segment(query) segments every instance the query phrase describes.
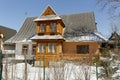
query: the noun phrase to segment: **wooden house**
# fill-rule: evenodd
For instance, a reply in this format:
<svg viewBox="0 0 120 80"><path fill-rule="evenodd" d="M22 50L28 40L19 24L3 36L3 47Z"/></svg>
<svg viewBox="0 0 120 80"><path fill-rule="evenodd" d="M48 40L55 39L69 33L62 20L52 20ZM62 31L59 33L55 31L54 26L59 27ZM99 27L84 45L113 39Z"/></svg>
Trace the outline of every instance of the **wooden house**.
<svg viewBox="0 0 120 80"><path fill-rule="evenodd" d="M13 44L17 47L15 49L16 55L21 55L21 57L24 53L27 54L28 58L28 59L33 58L34 55L37 61L41 61L45 60L46 65L48 65L49 61L53 59L55 60L66 59L66 57L89 56L89 57L93 55L99 55L100 42L107 40L97 31L94 15L94 13L92 12L88 12L76 14L72 14L58 15L56 13L50 6L48 6L39 17L27 17L25 21L20 29L17 34L8 40L7 39L6 44L10 44L15 43ZM61 56L59 57L57 59L57 56Z"/></svg>
<svg viewBox="0 0 120 80"><path fill-rule="evenodd" d="M84 15L79 16L79 14L75 14L67 15L58 16L53 9L49 6L45 9L45 10L40 16L33 20L36 22L36 35L31 38L33 40L36 42L36 60L39 61L44 59L45 63L45 65L48 65L50 61L54 59L56 62L58 58L59 59L67 59L68 56L70 61L72 57L82 57L83 55L87 57L92 57L96 55L99 55L100 51L99 53L100 43L97 41L95 41L95 37L98 34L91 34L96 31L96 25L94 21L94 16L92 12L90 13L84 13ZM73 31L74 32L67 31L67 28L65 32L64 28L68 26L72 26L71 27ZM78 40L72 40L72 38L78 38ZM79 17L80 18L82 18L84 21L80 21ZM82 39L82 37L84 38L83 40L79 40L81 36ZM93 35L92 38L94 38L92 41L91 39L91 35ZM85 39L85 37L90 39ZM88 17L83 17L83 16L87 16ZM71 40L67 39L70 38L71 38ZM92 18L90 17L88 16L92 16ZM88 20L89 23L87 23ZM58 56L60 57L55 57ZM84 22L85 20L86 22ZM75 32L76 30L76 34Z"/></svg>
<svg viewBox="0 0 120 80"><path fill-rule="evenodd" d="M3 53L5 50L5 48L6 50L8 46L6 47L6 45L4 45L4 42L16 34L16 30L10 28L0 25L0 33L1 43L0 43ZM4 47L4 50L3 48Z"/></svg>
<svg viewBox="0 0 120 80"><path fill-rule="evenodd" d="M109 46L109 48L113 49L117 47L120 49L120 36L117 32L113 32L109 38L108 41L107 46Z"/></svg>
<svg viewBox="0 0 120 80"><path fill-rule="evenodd" d="M0 30L0 55L2 53L3 45L3 38L4 36L2 32Z"/></svg>

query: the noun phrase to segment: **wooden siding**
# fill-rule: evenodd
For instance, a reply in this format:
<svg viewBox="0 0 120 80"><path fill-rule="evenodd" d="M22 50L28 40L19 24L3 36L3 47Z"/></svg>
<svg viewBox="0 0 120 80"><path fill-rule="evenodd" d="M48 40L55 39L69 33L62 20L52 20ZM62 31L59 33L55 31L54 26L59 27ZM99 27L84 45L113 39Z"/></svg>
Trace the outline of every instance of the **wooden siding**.
<svg viewBox="0 0 120 80"><path fill-rule="evenodd" d="M52 15L56 15L56 14L53 10L53 8L52 10L50 6L48 6L44 11L41 16Z"/></svg>
<svg viewBox="0 0 120 80"><path fill-rule="evenodd" d="M66 53L72 54L73 53L77 53L77 46L80 45L88 45L89 47L89 53L95 53L97 49L98 50L100 46L101 45L97 42L64 42L63 45L63 51L64 55ZM81 54L82 54L82 53L81 52Z"/></svg>
<svg viewBox="0 0 120 80"><path fill-rule="evenodd" d="M40 54L40 55L36 57L36 61L44 61L45 66L44 64L44 66L48 67L50 62L58 62L62 60L63 60L67 61L65 60L70 61L80 61L82 64L82 62L85 63L92 63L96 62L96 57L98 59L98 63L100 63L99 59L100 53L99 52L96 54L78 54L74 53L70 54L58 54L60 55L56 54L49 54L43 55L45 54Z"/></svg>
<svg viewBox="0 0 120 80"><path fill-rule="evenodd" d="M44 60L45 62L46 63L45 66L48 66L50 61L54 61L52 60L56 61L65 60L70 60L74 61L77 60L81 60L85 62L91 61L89 62L94 62L96 57L98 57L99 59L100 55L100 50L99 52L100 44L97 42L64 42L63 44L59 43L57 45L57 53L55 54L46 53L44 54L37 53L36 56L36 60L39 61L43 61ZM76 51L76 46L78 45L89 45L89 53L88 54L84 54L80 53L82 54L77 54ZM63 52L59 51L62 49L59 47L62 47ZM43 56L44 58L43 60ZM88 60L89 59L91 60Z"/></svg>

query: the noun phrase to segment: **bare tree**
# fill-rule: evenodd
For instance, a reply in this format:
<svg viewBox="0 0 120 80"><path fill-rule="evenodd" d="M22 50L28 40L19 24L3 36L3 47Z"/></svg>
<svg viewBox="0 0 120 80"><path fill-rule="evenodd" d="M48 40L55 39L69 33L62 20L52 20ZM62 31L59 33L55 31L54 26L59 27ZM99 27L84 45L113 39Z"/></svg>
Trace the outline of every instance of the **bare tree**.
<svg viewBox="0 0 120 80"><path fill-rule="evenodd" d="M5 63L6 61L5 68L5 80L8 80L8 56L9 55L5 54Z"/></svg>
<svg viewBox="0 0 120 80"><path fill-rule="evenodd" d="M48 80L70 80L71 78L77 80L90 80L91 65L90 67L91 62L89 59L89 62L85 62L82 57L65 57L65 58L61 60L56 62L56 60L52 60L54 61L50 62L49 69L46 73ZM88 61L88 56L87 59Z"/></svg>
<svg viewBox="0 0 120 80"><path fill-rule="evenodd" d="M27 52L26 51L22 54L24 54L25 66L24 76L24 80L27 80L28 76L27 78L28 75L27 70Z"/></svg>
<svg viewBox="0 0 120 80"><path fill-rule="evenodd" d="M57 59L58 59L59 59L59 55L55 57L57 58L56 59L53 58L54 59L48 60L50 61L48 70L46 74L47 76L47 80L64 80L64 61L63 60L59 61L57 60L57 63L56 60ZM51 76L52 76L52 77L51 78Z"/></svg>
<svg viewBox="0 0 120 80"><path fill-rule="evenodd" d="M98 3L101 8L101 10L107 9L109 13L114 13L119 7L120 9L120 0L97 0L97 5Z"/></svg>
<svg viewBox="0 0 120 80"><path fill-rule="evenodd" d="M119 22L120 16L120 9L119 11L120 7L120 0L97 0L97 6L99 6L99 7L103 12L105 10L106 13L106 10L109 16L109 19L113 26L114 24L117 28L118 29L120 29L119 25L120 27L120 20ZM114 27L114 29L115 29L115 28ZM118 31L119 30L117 30L117 31Z"/></svg>

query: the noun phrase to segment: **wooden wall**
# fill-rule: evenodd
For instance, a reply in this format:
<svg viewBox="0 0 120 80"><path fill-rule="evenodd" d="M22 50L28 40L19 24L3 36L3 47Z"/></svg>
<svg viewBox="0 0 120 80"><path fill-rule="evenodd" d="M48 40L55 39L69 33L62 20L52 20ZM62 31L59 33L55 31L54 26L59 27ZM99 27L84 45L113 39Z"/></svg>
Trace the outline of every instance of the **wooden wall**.
<svg viewBox="0 0 120 80"><path fill-rule="evenodd" d="M89 53L94 53L99 49L100 45L98 42L64 42L63 45L63 54L67 54L65 53L69 54L67 53L72 54L78 53L77 52L77 45L89 45Z"/></svg>

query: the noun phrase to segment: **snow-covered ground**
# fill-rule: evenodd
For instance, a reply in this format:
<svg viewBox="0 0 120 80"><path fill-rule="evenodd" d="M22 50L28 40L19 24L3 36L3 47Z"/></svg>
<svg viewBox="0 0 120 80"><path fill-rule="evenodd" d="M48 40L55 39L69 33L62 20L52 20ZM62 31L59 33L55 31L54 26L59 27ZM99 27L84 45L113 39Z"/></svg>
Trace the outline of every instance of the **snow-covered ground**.
<svg viewBox="0 0 120 80"><path fill-rule="evenodd" d="M81 66L71 64L71 63L67 64L63 67L65 68L57 67L51 67L47 68L39 67L34 67L31 65L27 64L27 74L28 72L27 77L28 79L26 80L43 80L44 71L45 69L45 80L57 80L55 79L60 80L85 80L85 78L90 78L90 80L96 80L96 67L94 66L81 65ZM23 63L17 63L19 64L14 65L16 64L8 64L8 68L6 71L5 65L4 63L3 70L3 78L4 80L7 72L8 77L8 80L24 80L25 75L26 77L25 70L25 64ZM98 72L100 72L99 69ZM103 79L98 79L101 80Z"/></svg>

